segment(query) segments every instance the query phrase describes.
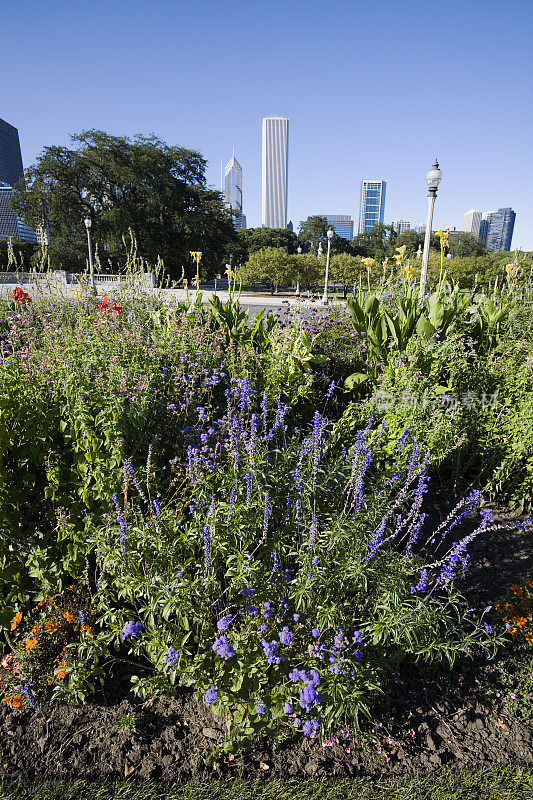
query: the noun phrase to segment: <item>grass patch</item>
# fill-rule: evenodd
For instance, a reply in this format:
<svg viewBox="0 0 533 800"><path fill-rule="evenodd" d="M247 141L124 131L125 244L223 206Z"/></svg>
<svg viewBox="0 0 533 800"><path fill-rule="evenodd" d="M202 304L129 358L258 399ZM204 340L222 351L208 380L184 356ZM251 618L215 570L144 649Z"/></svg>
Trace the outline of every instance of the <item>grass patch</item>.
<svg viewBox="0 0 533 800"><path fill-rule="evenodd" d="M77 800L82 797L86 800L301 800L382 800L474 800L530 800L533 796L533 770L521 768L488 767L475 770L440 770L428 775L376 780L365 778L334 780L311 779L305 780L266 780L251 781L236 779L195 781L183 785L171 786L149 782L141 784L124 782L52 781L37 782L31 788L18 781L0 781L0 800Z"/></svg>

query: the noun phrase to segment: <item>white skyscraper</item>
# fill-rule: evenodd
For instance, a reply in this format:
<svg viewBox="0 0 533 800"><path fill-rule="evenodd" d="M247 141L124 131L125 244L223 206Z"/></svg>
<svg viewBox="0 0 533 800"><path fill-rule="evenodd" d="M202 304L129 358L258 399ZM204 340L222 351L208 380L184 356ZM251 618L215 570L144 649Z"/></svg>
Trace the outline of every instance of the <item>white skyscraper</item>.
<svg viewBox="0 0 533 800"><path fill-rule="evenodd" d="M224 196L224 201L227 207L232 209L238 212L234 220L234 224L236 229L246 228L246 218L243 213L242 172L242 167L236 159L234 153L231 160L226 164L223 177L221 190Z"/></svg>
<svg viewBox="0 0 533 800"><path fill-rule="evenodd" d="M266 227L279 228L286 228L287 222L288 163L288 118L271 116L263 119L262 136L262 225Z"/></svg>
<svg viewBox="0 0 533 800"><path fill-rule="evenodd" d="M480 237L480 229L482 218L482 212L475 210L471 210L463 214L462 221L462 231L470 233L477 237Z"/></svg>

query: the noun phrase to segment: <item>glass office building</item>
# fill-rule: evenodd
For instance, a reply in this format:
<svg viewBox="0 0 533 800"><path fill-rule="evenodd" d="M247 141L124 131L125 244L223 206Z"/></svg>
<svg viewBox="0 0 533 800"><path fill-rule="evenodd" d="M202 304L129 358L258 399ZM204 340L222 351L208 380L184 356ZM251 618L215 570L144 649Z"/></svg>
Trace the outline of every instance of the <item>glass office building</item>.
<svg viewBox="0 0 533 800"><path fill-rule="evenodd" d="M0 118L0 238L14 238L34 243L38 241L35 233L17 218L16 214L9 208L8 204L13 194L13 187L24 177L24 173L18 132L16 128Z"/></svg>
<svg viewBox="0 0 533 800"><path fill-rule="evenodd" d="M331 226L337 235L350 241L353 241L354 223L350 215L321 215L326 216L328 228Z"/></svg>
<svg viewBox="0 0 533 800"><path fill-rule="evenodd" d="M262 225L266 227L286 229L287 224L288 168L288 127L289 119L280 117L272 116L263 119L262 134Z"/></svg>
<svg viewBox="0 0 533 800"><path fill-rule="evenodd" d="M226 165L224 172L222 190L226 207L238 212L234 219L234 225L236 229L246 228L246 217L243 213L243 174L242 167L236 159L234 153L231 159Z"/></svg>
<svg viewBox="0 0 533 800"><path fill-rule="evenodd" d="M485 244L488 252L501 252L510 251L516 213L509 207L499 209L495 212L484 213L480 225L480 237Z"/></svg>
<svg viewBox="0 0 533 800"><path fill-rule="evenodd" d="M386 181L380 180L363 179L361 185L361 196L359 226L358 234L372 230L378 223L383 223L384 215L386 188Z"/></svg>

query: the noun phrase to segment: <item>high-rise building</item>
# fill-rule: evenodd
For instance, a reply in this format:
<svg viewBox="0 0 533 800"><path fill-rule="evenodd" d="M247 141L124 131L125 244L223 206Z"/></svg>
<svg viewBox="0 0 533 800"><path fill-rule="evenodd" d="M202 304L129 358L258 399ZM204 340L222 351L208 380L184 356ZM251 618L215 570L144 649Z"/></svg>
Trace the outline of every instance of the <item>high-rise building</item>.
<svg viewBox="0 0 533 800"><path fill-rule="evenodd" d="M288 166L288 129L289 119L281 117L271 116L263 119L262 134L262 223L263 227L286 228L287 222Z"/></svg>
<svg viewBox="0 0 533 800"><path fill-rule="evenodd" d="M480 225L480 237L485 244L488 252L504 252L510 250L516 214L510 207L499 208L497 212L489 212L483 213Z"/></svg>
<svg viewBox="0 0 533 800"><path fill-rule="evenodd" d="M396 234L401 234L405 232L410 230L410 222L405 220L394 220L392 223L392 227Z"/></svg>
<svg viewBox="0 0 533 800"><path fill-rule="evenodd" d="M24 176L23 166L18 132L16 128L0 118L0 238L15 238L33 243L37 242L36 234L18 219L14 211L7 205L13 194L13 188Z"/></svg>
<svg viewBox="0 0 533 800"><path fill-rule="evenodd" d="M383 223L384 215L386 187L386 181L380 180L363 179L361 185L361 196L359 226L359 234L372 230L378 223Z"/></svg>
<svg viewBox="0 0 533 800"><path fill-rule="evenodd" d="M462 221L462 231L470 233L479 238L482 218L482 212L473 209L463 214Z"/></svg>
<svg viewBox="0 0 533 800"><path fill-rule="evenodd" d="M223 194L226 207L238 212L234 218L234 225L236 229L246 228L246 217L243 213L243 195L242 188L243 184L242 175L243 177L242 167L236 159L233 151L232 157L225 167L221 190Z"/></svg>
<svg viewBox="0 0 533 800"><path fill-rule="evenodd" d="M337 235L350 241L353 241L354 223L350 215L322 215L326 217L328 228L331 226Z"/></svg>

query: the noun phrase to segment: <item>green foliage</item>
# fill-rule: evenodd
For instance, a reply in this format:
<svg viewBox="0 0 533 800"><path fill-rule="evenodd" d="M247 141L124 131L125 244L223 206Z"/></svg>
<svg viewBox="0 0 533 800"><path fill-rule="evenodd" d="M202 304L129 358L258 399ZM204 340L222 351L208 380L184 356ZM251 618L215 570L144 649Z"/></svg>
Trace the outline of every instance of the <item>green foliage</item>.
<svg viewBox="0 0 533 800"><path fill-rule="evenodd" d="M267 248L283 248L288 254L296 254L298 245L297 238L295 233L287 229L261 227L259 228L250 228L239 230L237 234L240 245L239 255L237 260L241 265L245 263L251 255L257 251Z"/></svg>
<svg viewBox="0 0 533 800"><path fill-rule="evenodd" d="M202 251L202 269L207 278L219 272L233 243L238 243L231 215L225 208L218 193L207 188L205 180L205 159L198 153L181 147L168 145L156 137L135 136L133 141L126 137L112 136L102 131L92 130L71 136L72 148L54 146L44 148L35 165L26 170L26 185L17 187L13 202L18 213L33 227L41 225L46 215L51 227L50 257L54 268L80 272L86 267L87 243L83 220L87 215L93 220L92 237L109 262L104 271L115 270L127 260L122 233L131 229L142 258L154 266L160 257L171 277L179 278L183 268L188 276L193 274L188 251Z"/></svg>
<svg viewBox="0 0 533 800"><path fill-rule="evenodd" d="M37 246L24 241L0 238L0 271L31 271L32 267L32 259L37 249Z"/></svg>

